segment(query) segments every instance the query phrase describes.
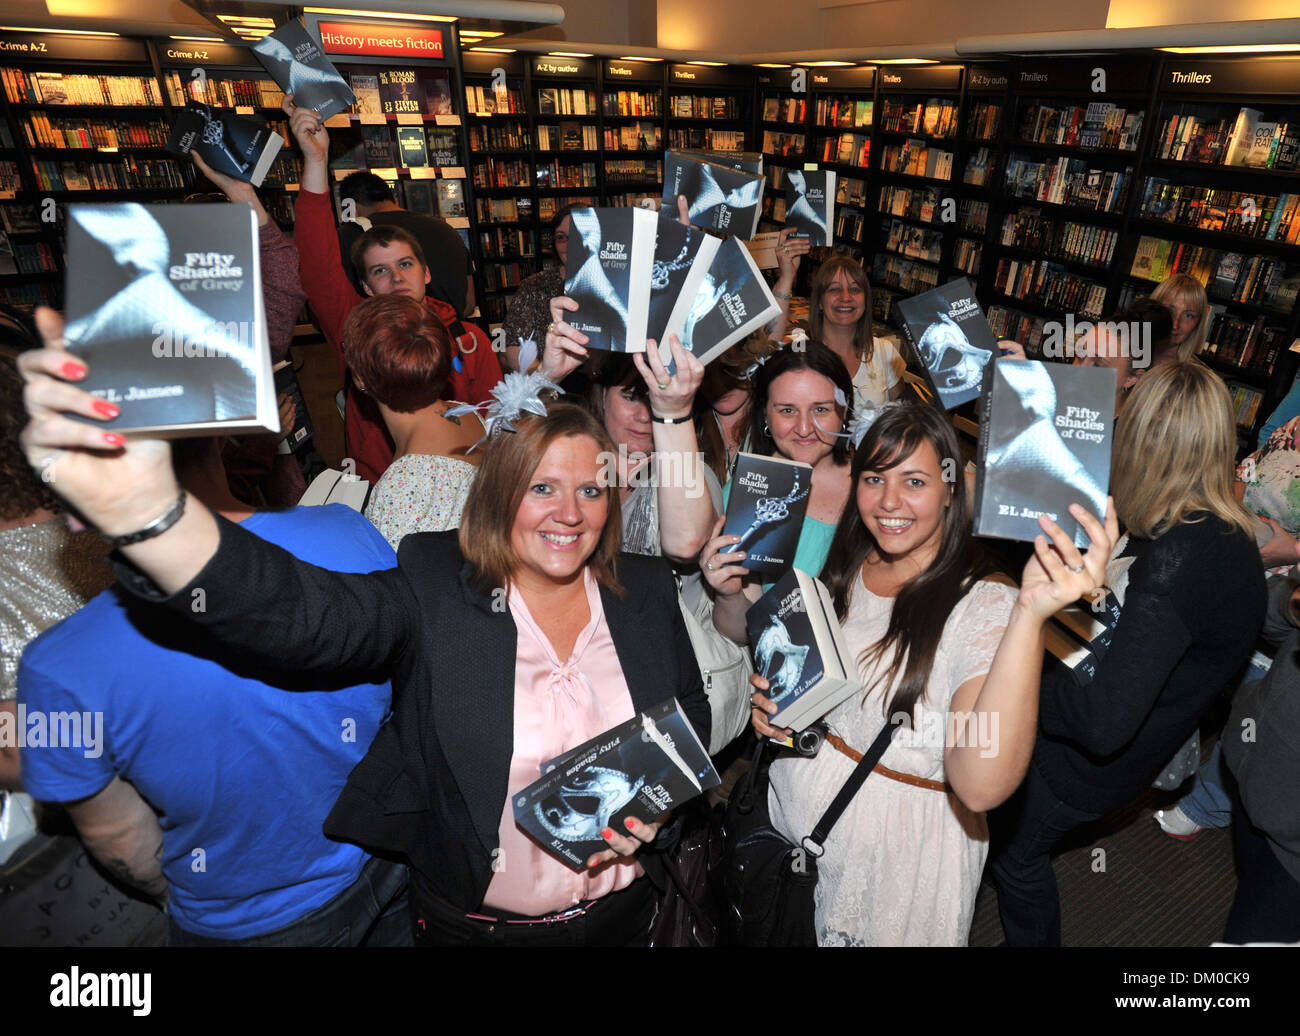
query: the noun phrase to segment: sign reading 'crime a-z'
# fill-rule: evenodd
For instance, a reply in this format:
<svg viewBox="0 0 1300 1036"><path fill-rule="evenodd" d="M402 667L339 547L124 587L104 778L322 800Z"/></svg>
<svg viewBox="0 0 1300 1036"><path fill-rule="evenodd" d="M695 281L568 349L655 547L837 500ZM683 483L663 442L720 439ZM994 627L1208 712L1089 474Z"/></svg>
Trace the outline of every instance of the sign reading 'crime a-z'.
<svg viewBox="0 0 1300 1036"><path fill-rule="evenodd" d="M440 58L444 56L442 30L400 27L375 23L343 23L322 21L319 25L323 51L332 54L380 55L406 57Z"/></svg>

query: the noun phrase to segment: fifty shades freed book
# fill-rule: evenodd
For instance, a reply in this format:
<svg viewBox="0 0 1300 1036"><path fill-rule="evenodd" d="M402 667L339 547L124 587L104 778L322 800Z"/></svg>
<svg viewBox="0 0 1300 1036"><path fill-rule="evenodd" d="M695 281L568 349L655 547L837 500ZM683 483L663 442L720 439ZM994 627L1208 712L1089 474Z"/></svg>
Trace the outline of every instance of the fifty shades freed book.
<svg viewBox="0 0 1300 1036"><path fill-rule="evenodd" d="M257 219L246 203L173 205L125 202L105 205L72 205L67 212L66 341L69 349L87 361L91 372L81 387L121 407L120 416L95 426L126 433L183 435L254 429L280 431L262 298Z"/></svg>
<svg viewBox="0 0 1300 1036"><path fill-rule="evenodd" d="M974 289L968 279L960 278L949 283L908 299L898 299L895 303L901 335L911 348L935 398L944 409L951 410L980 396L986 368L998 354L996 339L975 297Z"/></svg>
<svg viewBox="0 0 1300 1036"><path fill-rule="evenodd" d="M186 155L194 149L213 170L259 187L283 143L283 139L259 120L239 115L191 100L178 113L165 149L177 155Z"/></svg>
<svg viewBox="0 0 1300 1036"><path fill-rule="evenodd" d="M762 176L705 160L685 152L670 150L665 155L665 172L662 198L669 211L674 211L678 195L687 197L689 221L694 225L748 239L755 233L760 215L764 180Z"/></svg>
<svg viewBox="0 0 1300 1036"><path fill-rule="evenodd" d="M795 228L800 235L807 236L813 246L822 246L832 243L836 186L836 174L832 171L811 171L794 169L785 171L786 226Z"/></svg>
<svg viewBox="0 0 1300 1036"><path fill-rule="evenodd" d="M746 244L736 237L730 237L719 245L694 297L679 296L664 335L676 334L684 348L706 364L752 332L767 324L781 311Z"/></svg>
<svg viewBox="0 0 1300 1036"><path fill-rule="evenodd" d="M980 535L1031 542L1041 531L1037 518L1045 513L1083 548L1090 542L1082 527L1068 512L1069 504L1080 503L1100 520L1104 518L1108 492L1117 374L1112 368L1076 366L1030 360L1001 359L987 365L986 392L982 407L976 475L974 533Z"/></svg>
<svg viewBox="0 0 1300 1036"><path fill-rule="evenodd" d="M862 688L829 594L819 580L792 568L747 610L746 623L757 674L770 681L766 695L780 709L770 721L772 726L801 731Z"/></svg>
<svg viewBox="0 0 1300 1036"><path fill-rule="evenodd" d="M300 21L292 19L273 32L252 44L251 49L280 88L287 94L293 93L295 106L312 108L323 120L351 109L357 100L351 88Z"/></svg>
<svg viewBox="0 0 1300 1036"><path fill-rule="evenodd" d="M637 208L591 208L572 211L564 293L578 303L579 309L568 317L569 324L589 337L588 348L643 353L646 343L652 271L659 218L648 210Z"/></svg>
<svg viewBox="0 0 1300 1036"><path fill-rule="evenodd" d="M801 532L811 487L812 468L807 464L782 458L740 453L737 457L729 491L725 523L721 534L741 536L740 543L728 550L747 552L742 566L768 580L775 579L791 567Z"/></svg>
<svg viewBox="0 0 1300 1036"><path fill-rule="evenodd" d="M553 856L577 868L583 868L590 857L610 847L599 834L604 827L626 832L624 822L629 816L649 824L721 782L691 724L675 699L670 699L542 765L542 778L511 795L516 824Z"/></svg>

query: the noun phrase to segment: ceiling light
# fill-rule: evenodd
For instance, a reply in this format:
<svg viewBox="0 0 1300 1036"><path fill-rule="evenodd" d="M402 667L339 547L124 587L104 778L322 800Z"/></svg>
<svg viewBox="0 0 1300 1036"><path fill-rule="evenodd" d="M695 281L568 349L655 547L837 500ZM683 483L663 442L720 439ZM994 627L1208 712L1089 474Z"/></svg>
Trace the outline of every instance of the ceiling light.
<svg viewBox="0 0 1300 1036"><path fill-rule="evenodd" d="M727 63L722 62L699 60L686 61L687 64L699 66L718 67L725 67Z"/></svg>
<svg viewBox="0 0 1300 1036"><path fill-rule="evenodd" d="M937 64L937 60L931 59L909 58L896 58L894 59L867 59L873 63L881 65L898 65Z"/></svg>
<svg viewBox="0 0 1300 1036"><path fill-rule="evenodd" d="M180 41L205 42L224 42L224 39L220 37L180 35L170 35L169 38Z"/></svg>
<svg viewBox="0 0 1300 1036"><path fill-rule="evenodd" d="M219 20L231 25L253 26L274 29L275 25L273 19L265 17L251 17L227 15L218 15Z"/></svg>
<svg viewBox="0 0 1300 1036"><path fill-rule="evenodd" d="M467 50L475 52L501 53L505 54L517 52L514 48L487 47L477 46L467 48Z"/></svg>
<svg viewBox="0 0 1300 1036"><path fill-rule="evenodd" d="M665 59L661 57L643 56L624 56L617 59L623 61L650 62L661 62Z"/></svg>
<svg viewBox="0 0 1300 1036"><path fill-rule="evenodd" d="M455 16L419 14L401 12L376 11L319 7L304 7L305 12L324 14L334 16L361 16L369 18L382 18L400 20L418 20L440 22L455 22L459 19Z"/></svg>
<svg viewBox="0 0 1300 1036"><path fill-rule="evenodd" d="M9 26L0 26L0 30L9 31L66 35L113 37L121 36L118 32L104 31L40 28Z"/></svg>
<svg viewBox="0 0 1300 1036"><path fill-rule="evenodd" d="M566 57L575 58L589 58L594 56L593 54L581 52L547 52L548 56Z"/></svg>
<svg viewBox="0 0 1300 1036"><path fill-rule="evenodd" d="M808 67L850 67L855 63L844 61L825 60L823 61L813 61L801 62L798 64Z"/></svg>
<svg viewBox="0 0 1300 1036"><path fill-rule="evenodd" d="M504 35L503 31L462 28L459 31L461 36L474 36L482 38L494 38Z"/></svg>
<svg viewBox="0 0 1300 1036"><path fill-rule="evenodd" d="M1177 47L1163 47L1158 49L1168 52L1186 54L1239 53L1290 52L1300 51L1300 44L1255 44L1251 45L1229 45L1207 46Z"/></svg>
<svg viewBox="0 0 1300 1036"><path fill-rule="evenodd" d="M778 69L783 69L792 67L791 65L779 63L757 63L754 67Z"/></svg>

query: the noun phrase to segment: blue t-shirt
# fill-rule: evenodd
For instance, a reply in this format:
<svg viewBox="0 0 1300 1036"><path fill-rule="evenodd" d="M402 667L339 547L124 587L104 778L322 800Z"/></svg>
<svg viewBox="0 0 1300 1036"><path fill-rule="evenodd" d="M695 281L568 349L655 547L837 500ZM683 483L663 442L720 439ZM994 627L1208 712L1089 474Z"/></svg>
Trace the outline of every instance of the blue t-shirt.
<svg viewBox="0 0 1300 1036"><path fill-rule="evenodd" d="M367 751L392 702L389 681L326 690L327 682L286 675L270 685L184 651L203 651L175 621L133 603L130 612L112 588L32 642L25 651L18 675L18 701L26 710L26 731L33 732L33 713L82 712L84 732L77 746L33 747L30 735L21 755L24 785L36 799L65 803L98 794L116 775L128 780L158 813L164 839L163 870L171 889L171 912L182 929L212 938L238 939L279 929L330 900L355 882L368 856L360 848L326 839L321 828L350 771ZM394 567L396 555L386 541L361 515L341 504L253 514L242 527L312 563L335 571L365 573Z"/></svg>
<svg viewBox="0 0 1300 1036"><path fill-rule="evenodd" d="M802 522L792 566L810 576L819 578L826 559L836 526L832 524L825 523L805 515ZM724 510L729 498L731 481L723 488ZM762 586L765 593L774 583L767 583Z"/></svg>

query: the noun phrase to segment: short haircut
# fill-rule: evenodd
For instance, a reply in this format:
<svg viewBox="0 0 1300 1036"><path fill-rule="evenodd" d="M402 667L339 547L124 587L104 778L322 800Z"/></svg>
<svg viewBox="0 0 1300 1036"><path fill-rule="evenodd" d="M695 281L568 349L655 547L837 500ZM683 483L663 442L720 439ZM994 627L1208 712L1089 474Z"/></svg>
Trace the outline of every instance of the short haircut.
<svg viewBox="0 0 1300 1036"><path fill-rule="evenodd" d="M447 330L429 306L404 295L390 294L373 296L362 301L351 311L343 332L342 349L345 360L367 394L391 410L402 413L411 413L429 406L443 397L449 382L452 346Z"/></svg>
<svg viewBox="0 0 1300 1036"><path fill-rule="evenodd" d="M339 196L341 200L350 198L360 205L370 206L387 202L395 202L395 195L387 183L376 174L364 170L351 173L341 181L339 188Z"/></svg>
<svg viewBox="0 0 1300 1036"><path fill-rule="evenodd" d="M397 242L407 245L418 262L427 270L428 264L418 241L411 233L400 227L386 224L372 227L359 236L352 245L350 257L356 275L364 284L366 280L365 257L366 252L373 247L387 247Z"/></svg>
<svg viewBox="0 0 1300 1036"><path fill-rule="evenodd" d="M1188 274L1178 273L1168 277L1153 290L1150 297L1159 304L1174 303L1180 298L1188 305L1202 314L1197 326L1189 334L1178 350L1178 359L1184 361L1192 359L1205 345L1210 319L1210 311L1205 287L1200 281Z"/></svg>
<svg viewBox="0 0 1300 1036"><path fill-rule="evenodd" d="M605 398L608 390L612 388L632 392L640 402L648 403L648 389L644 379L636 368L630 353L596 350L585 366L589 379L586 398L587 408L604 427L606 417Z"/></svg>
<svg viewBox="0 0 1300 1036"><path fill-rule="evenodd" d="M853 417L854 388L844 364L836 354L820 341L811 339L781 349L771 355L754 376L750 415L750 442L752 452L771 457L777 448L768 428L766 410L773 382L782 375L791 371L810 370L826 377L841 391L845 399L843 420L845 432ZM836 465L845 465L851 459L848 438L836 437L831 452Z"/></svg>
<svg viewBox="0 0 1300 1036"><path fill-rule="evenodd" d="M1228 388L1216 374L1200 362L1172 362L1151 370L1136 383L1116 422L1111 485L1119 520L1134 536L1154 540L1179 523L1202 520L1194 514L1211 514L1253 536L1251 516L1234 494L1236 439L1234 413Z"/></svg>
<svg viewBox="0 0 1300 1036"><path fill-rule="evenodd" d="M514 421L515 432L502 431L488 445L465 504L459 529L459 545L470 566L476 586L485 592L508 586L517 561L511 543L513 525L530 481L548 448L559 439L578 436L592 439L603 453L614 454L614 448L601 424L587 411L572 404L549 405L546 418L525 414ZM607 518L596 548L587 563L597 581L622 597L623 589L617 580L616 561L622 542L621 513L616 479L610 479L606 488Z"/></svg>

